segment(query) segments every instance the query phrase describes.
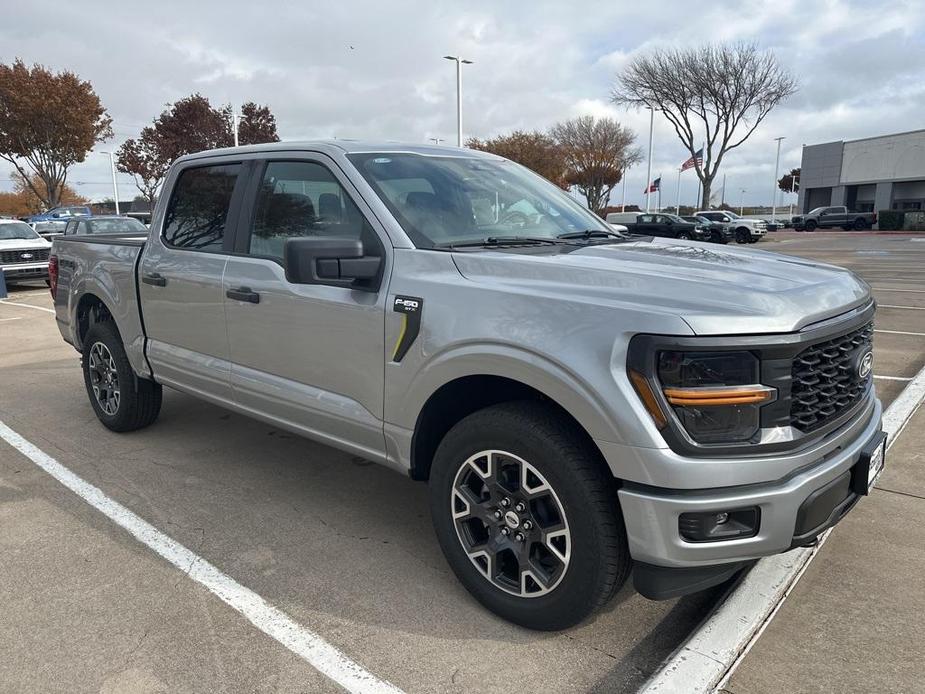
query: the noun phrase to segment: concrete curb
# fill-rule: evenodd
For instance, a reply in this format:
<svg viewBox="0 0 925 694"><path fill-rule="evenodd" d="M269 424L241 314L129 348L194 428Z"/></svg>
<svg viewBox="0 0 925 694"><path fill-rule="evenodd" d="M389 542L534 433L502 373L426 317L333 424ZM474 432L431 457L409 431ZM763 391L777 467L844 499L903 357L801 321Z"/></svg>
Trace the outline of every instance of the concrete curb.
<svg viewBox="0 0 925 694"><path fill-rule="evenodd" d="M723 687L738 665L775 615L830 534L830 530L824 533L815 547L803 548L760 560L688 639L639 690L641 694L685 694L714 692ZM925 368L924 366L883 414L883 428L888 434L888 447L892 445L925 398Z"/></svg>

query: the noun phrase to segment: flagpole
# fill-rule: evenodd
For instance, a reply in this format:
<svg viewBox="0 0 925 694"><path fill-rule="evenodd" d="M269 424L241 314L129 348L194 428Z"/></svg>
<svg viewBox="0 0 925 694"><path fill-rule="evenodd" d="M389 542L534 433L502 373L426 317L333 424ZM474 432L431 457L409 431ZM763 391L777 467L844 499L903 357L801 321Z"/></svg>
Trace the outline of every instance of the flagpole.
<svg viewBox="0 0 925 694"><path fill-rule="evenodd" d="M652 171L653 143L654 121L654 108L650 106L646 106L650 111L650 123L649 146L647 166L647 179L646 202L646 213L650 211L650 191L652 179L651 175Z"/></svg>
<svg viewBox="0 0 925 694"><path fill-rule="evenodd" d="M659 185L657 191L657 207L658 205L657 211L661 211L661 202L662 176L660 172L658 179L659 179Z"/></svg>
<svg viewBox="0 0 925 694"><path fill-rule="evenodd" d="M696 207L701 207L701 193L702 187L701 189L702 182L698 175L698 184L696 202Z"/></svg>
<svg viewBox="0 0 925 694"><path fill-rule="evenodd" d="M721 199L721 206L724 205L725 192L726 184L726 176L724 173L723 184Z"/></svg>
<svg viewBox="0 0 925 694"><path fill-rule="evenodd" d="M676 214L680 215L680 196L681 178L681 174L684 169L680 168L678 170L677 194L676 197Z"/></svg>

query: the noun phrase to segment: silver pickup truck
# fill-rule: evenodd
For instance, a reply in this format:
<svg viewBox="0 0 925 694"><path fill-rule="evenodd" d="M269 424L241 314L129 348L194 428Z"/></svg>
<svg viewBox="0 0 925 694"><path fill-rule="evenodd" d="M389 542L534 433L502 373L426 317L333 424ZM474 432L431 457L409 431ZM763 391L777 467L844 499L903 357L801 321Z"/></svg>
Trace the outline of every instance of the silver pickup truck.
<svg viewBox="0 0 925 694"><path fill-rule="evenodd" d="M873 303L868 285L846 269L758 251L624 234L610 227L555 186L505 158L463 149L339 141L326 143L282 143L213 151L183 157L171 167L148 236L76 236L55 239L50 267L56 315L63 337L79 351L90 404L103 425L118 432L137 429L155 422L164 385L387 466L429 484L433 524L448 563L476 598L499 615L530 628L559 629L577 623L608 600L633 571L635 589L654 600L690 593L727 580L757 558L811 543L867 493L883 464L884 438L872 377Z"/></svg>

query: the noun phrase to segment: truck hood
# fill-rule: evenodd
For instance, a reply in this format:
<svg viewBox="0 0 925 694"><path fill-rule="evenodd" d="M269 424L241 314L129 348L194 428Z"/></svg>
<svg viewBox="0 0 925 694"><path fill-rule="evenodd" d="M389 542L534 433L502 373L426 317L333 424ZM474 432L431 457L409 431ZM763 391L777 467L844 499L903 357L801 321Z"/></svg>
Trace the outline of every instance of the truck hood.
<svg viewBox="0 0 925 694"><path fill-rule="evenodd" d="M0 251L9 250L29 250L50 248L51 243L44 239L8 239L4 240L0 240Z"/></svg>
<svg viewBox="0 0 925 694"><path fill-rule="evenodd" d="M562 300L572 295L576 301L592 301L680 316L696 334L711 335L791 332L870 302L870 288L863 280L844 268L773 253L659 239L640 239L633 242L582 247L572 252L552 254L517 253L498 251L458 252L453 255L459 271L467 279L537 296L546 295Z"/></svg>

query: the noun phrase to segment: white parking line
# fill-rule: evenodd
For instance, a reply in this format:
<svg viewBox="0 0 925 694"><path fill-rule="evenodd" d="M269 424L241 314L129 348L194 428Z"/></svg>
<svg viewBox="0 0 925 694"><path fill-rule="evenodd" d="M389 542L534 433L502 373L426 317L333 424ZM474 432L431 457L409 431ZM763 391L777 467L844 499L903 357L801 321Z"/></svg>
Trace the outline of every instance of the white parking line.
<svg viewBox="0 0 925 694"><path fill-rule="evenodd" d="M910 306L894 305L883 304L879 304L878 307L881 308L902 309L907 310L925 310L925 307Z"/></svg>
<svg viewBox="0 0 925 694"><path fill-rule="evenodd" d="M0 300L0 305L6 305L22 307L29 308L50 313L54 314L56 312L54 310L43 307L36 306L28 304L14 302L6 300Z"/></svg>
<svg viewBox="0 0 925 694"><path fill-rule="evenodd" d="M921 332L900 331L880 329L875 329L874 332L877 333L892 334L912 336L925 336L925 333Z"/></svg>
<svg viewBox="0 0 925 694"><path fill-rule="evenodd" d="M802 548L760 560L719 606L643 686L639 691L643 694L697 694L721 691L738 666L776 614L830 534L831 529L820 535L818 544L810 548ZM925 398L925 366L883 413L882 429L888 434L887 447L894 443Z"/></svg>
<svg viewBox="0 0 925 694"><path fill-rule="evenodd" d="M895 381L910 382L908 381L914 380L910 377L901 377L881 375L876 375L875 373L874 378L877 379Z"/></svg>
<svg viewBox="0 0 925 694"><path fill-rule="evenodd" d="M20 320L23 318L21 317L12 317L10 318L4 318L0 319L0 322L6 322L11 321Z"/></svg>
<svg viewBox="0 0 925 694"><path fill-rule="evenodd" d="M0 421L0 437L50 475L177 568L248 619L253 625L303 659L320 672L350 692L365 694L398 694L401 690L369 672L319 636L264 600L261 596L240 584L204 559L166 535L77 475Z"/></svg>

